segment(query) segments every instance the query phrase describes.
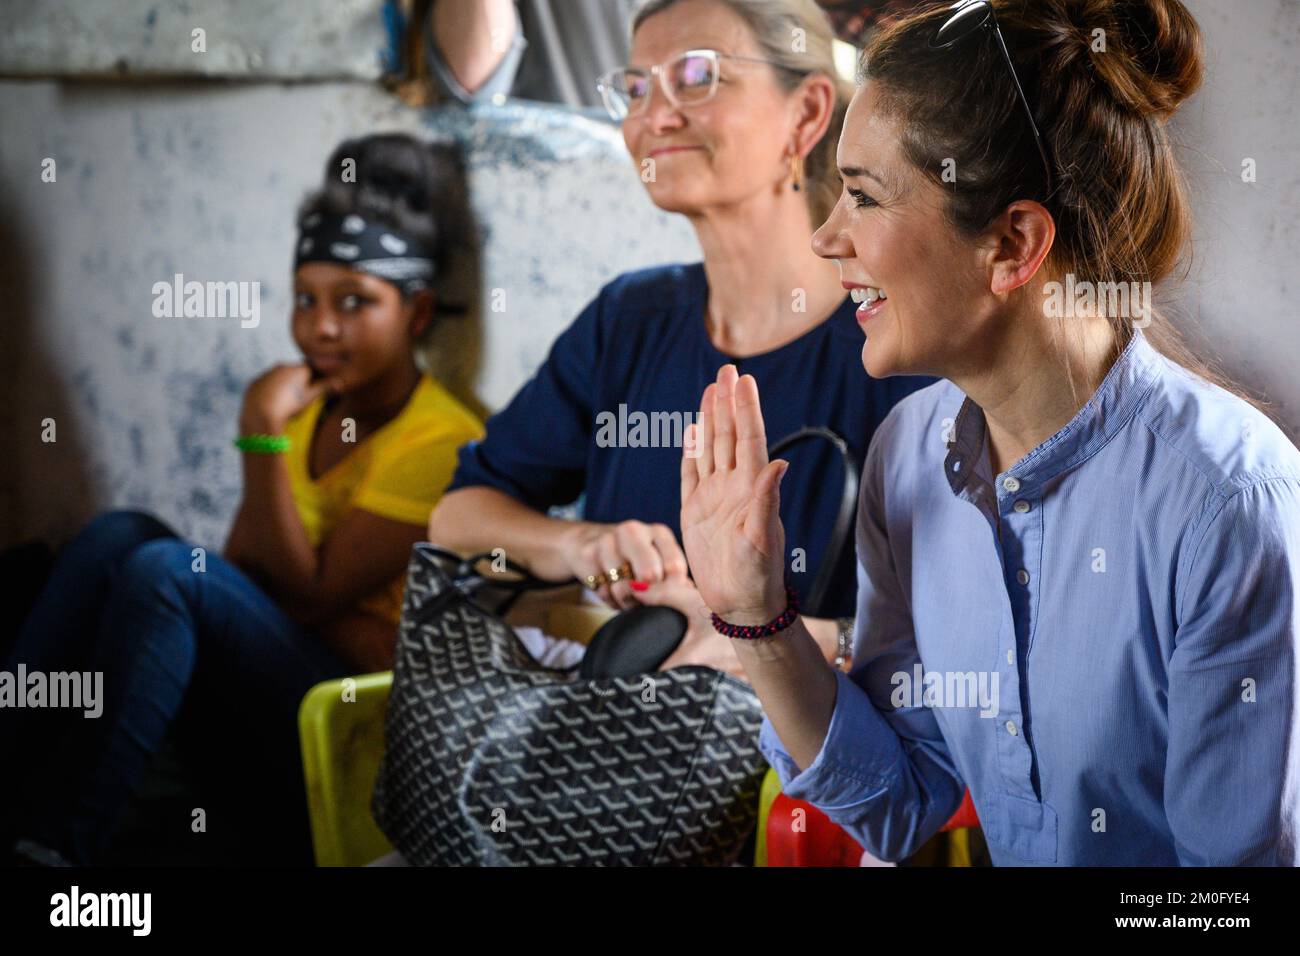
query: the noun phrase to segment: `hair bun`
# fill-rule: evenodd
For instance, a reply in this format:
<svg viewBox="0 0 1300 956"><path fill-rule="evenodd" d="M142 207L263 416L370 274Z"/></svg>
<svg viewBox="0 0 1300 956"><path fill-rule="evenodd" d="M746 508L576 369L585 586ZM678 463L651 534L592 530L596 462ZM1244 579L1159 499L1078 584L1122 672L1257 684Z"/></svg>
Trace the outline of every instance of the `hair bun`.
<svg viewBox="0 0 1300 956"><path fill-rule="evenodd" d="M379 133L351 141L343 145L354 148L356 163L356 185L376 206L403 206L413 212L426 212L432 203L434 157L428 144L399 133Z"/></svg>
<svg viewBox="0 0 1300 956"><path fill-rule="evenodd" d="M407 235L434 253L440 271L451 272L450 257L473 254L478 245L477 233L469 203L466 171L462 152L455 142L428 142L404 133L388 132L347 139L336 148L327 162L321 188L309 196L299 208L299 221L313 213L336 215L356 214Z"/></svg>
<svg viewBox="0 0 1300 956"><path fill-rule="evenodd" d="M1118 103L1142 115L1160 121L1167 119L1200 85L1202 78L1202 38L1198 24L1180 0L1108 0L1097 9L1098 4L1085 2L1088 38L1091 42L1098 25L1105 30L1106 51L1094 50L1090 56L1096 73L1107 84Z"/></svg>

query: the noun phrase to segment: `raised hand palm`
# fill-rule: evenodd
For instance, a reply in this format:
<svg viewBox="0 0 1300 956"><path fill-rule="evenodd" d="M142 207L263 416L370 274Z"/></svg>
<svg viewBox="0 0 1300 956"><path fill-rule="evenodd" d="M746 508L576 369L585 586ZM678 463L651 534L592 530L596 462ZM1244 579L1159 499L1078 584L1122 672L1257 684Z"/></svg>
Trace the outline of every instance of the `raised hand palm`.
<svg viewBox="0 0 1300 956"><path fill-rule="evenodd" d="M682 464L682 505L681 522L684 549L696 584L705 603L722 618L741 623L767 619L778 613L784 602L783 581L784 532L779 517L778 483L787 463L767 460L765 431L756 383L750 375L739 379L733 366L725 365L703 395L699 423L693 426Z"/></svg>

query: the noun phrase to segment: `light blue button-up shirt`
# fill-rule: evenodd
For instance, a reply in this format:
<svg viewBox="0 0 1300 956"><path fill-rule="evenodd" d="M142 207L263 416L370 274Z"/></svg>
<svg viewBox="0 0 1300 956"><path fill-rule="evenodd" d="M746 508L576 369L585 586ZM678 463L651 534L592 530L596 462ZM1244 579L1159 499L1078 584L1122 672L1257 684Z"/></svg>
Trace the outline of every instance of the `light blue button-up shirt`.
<svg viewBox="0 0 1300 956"><path fill-rule="evenodd" d="M866 456L857 534L859 595L853 671L838 675L837 697L826 740L812 764L801 772L765 719L759 741L788 795L811 801L875 855L892 860L911 854L949 819L969 786L995 864L1088 865L1296 864L1300 859L1300 699L1297 695L1297 645L1300 640L1300 453L1274 424L1252 407L1161 357L1138 331L1090 400L1066 426L996 478L990 472L983 411L950 382L937 383L902 400L879 429Z"/></svg>

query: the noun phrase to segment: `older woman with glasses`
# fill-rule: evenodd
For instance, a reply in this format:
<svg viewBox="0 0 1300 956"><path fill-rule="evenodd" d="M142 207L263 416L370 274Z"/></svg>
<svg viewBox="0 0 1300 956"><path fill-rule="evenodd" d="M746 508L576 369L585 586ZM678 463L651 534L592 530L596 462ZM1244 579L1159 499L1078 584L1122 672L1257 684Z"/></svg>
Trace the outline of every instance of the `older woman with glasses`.
<svg viewBox="0 0 1300 956"><path fill-rule="evenodd" d="M1201 80L1200 28L1179 0L1046 0L1034 4L970 1L918 13L888 27L864 51L864 83L852 100L837 154L845 192L812 244L852 285L886 292L861 306L862 362L871 376L924 372L948 378L902 401L876 434L864 470L858 520L858 610L852 675L829 670L787 592L781 503L799 466L766 456L772 401L753 377L726 366L706 392L681 471L685 551L716 630L732 637L767 715L760 742L788 794L815 803L875 855L896 860L939 831L969 788L996 865L1294 865L1300 861L1300 702L1296 691L1300 617L1300 453L1279 428L1185 346L1162 316L1103 290L1131 283L1149 288L1172 272L1190 231L1188 205L1164 123ZM1062 311L1060 288L1088 289ZM1089 48L1094 28L1106 32L1107 53Z"/></svg>
<svg viewBox="0 0 1300 956"><path fill-rule="evenodd" d="M814 224L828 213L840 188L832 153L849 91L833 69L830 24L814 0L650 0L634 19L630 64L601 77L598 90L621 128L632 160L656 206L688 217L699 239L704 261L628 272L606 285L553 347L543 366L505 409L488 420L486 439L463 447L453 484L430 519L430 540L466 553L498 548L546 579L579 578L610 605L666 604L688 616L687 637L663 667L702 663L744 676L730 644L712 629L679 544L678 448L655 430L654 421L690 421L701 391L723 364L738 364L772 396L771 432L776 440L811 425L827 428L844 440L855 463L861 461L874 429L902 397L930 382L919 378L874 379L861 374L853 299L833 263L818 258L809 246ZM824 484L841 471L833 447L806 443L790 451L799 467L789 482L783 518L791 532L782 564L799 583L812 579L823 560L835 563L835 577L810 626L824 660L844 662L855 588L852 555L830 553L829 543L840 502L839 488ZM546 509L585 497L582 521L553 519ZM602 427L611 420L634 420L639 412L655 434Z"/></svg>

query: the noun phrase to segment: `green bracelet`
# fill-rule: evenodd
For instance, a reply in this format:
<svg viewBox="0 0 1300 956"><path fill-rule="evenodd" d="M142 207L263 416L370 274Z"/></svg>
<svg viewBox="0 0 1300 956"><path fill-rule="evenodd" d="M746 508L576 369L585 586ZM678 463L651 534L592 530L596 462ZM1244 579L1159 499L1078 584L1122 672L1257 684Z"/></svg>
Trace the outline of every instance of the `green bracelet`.
<svg viewBox="0 0 1300 956"><path fill-rule="evenodd" d="M254 434L240 436L234 439L233 446L242 451L263 454L274 454L286 452L291 448L291 439L286 435Z"/></svg>

